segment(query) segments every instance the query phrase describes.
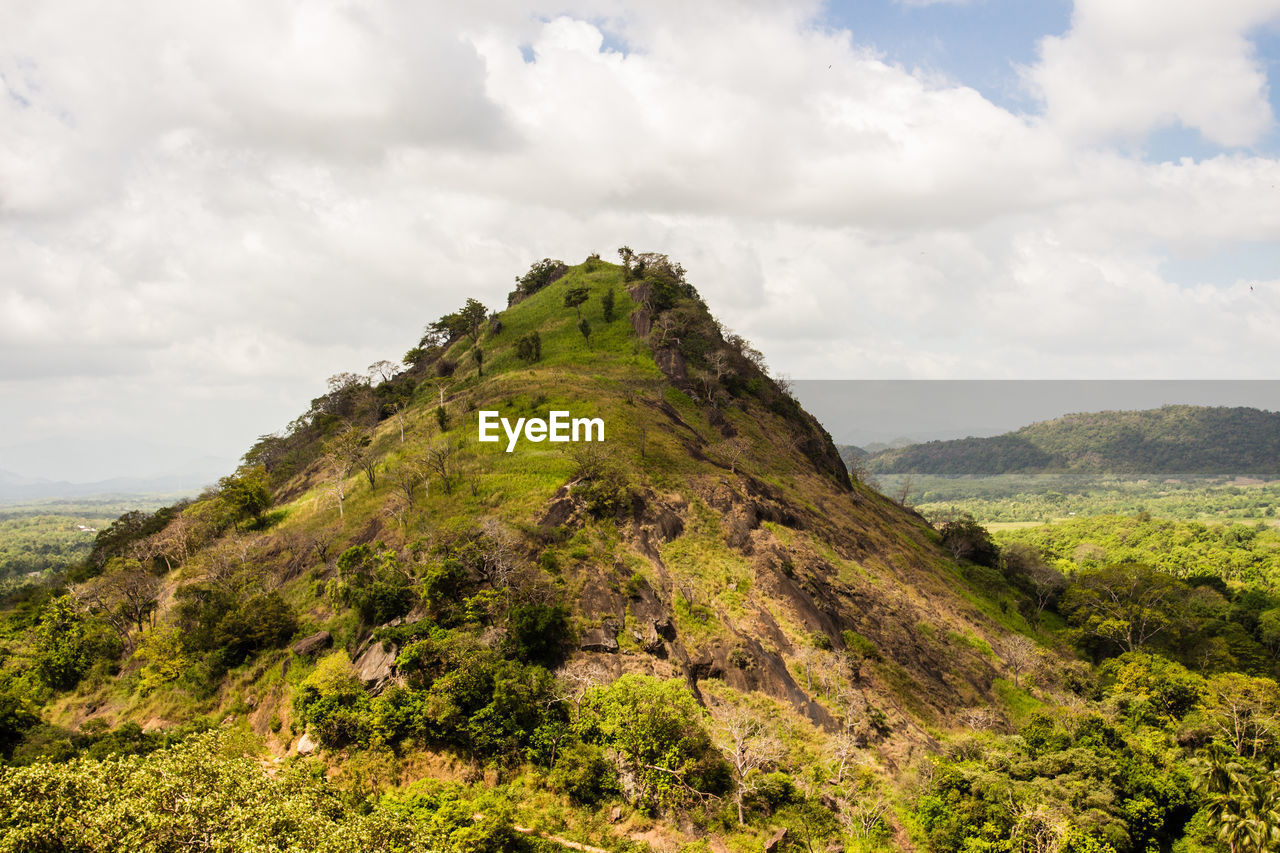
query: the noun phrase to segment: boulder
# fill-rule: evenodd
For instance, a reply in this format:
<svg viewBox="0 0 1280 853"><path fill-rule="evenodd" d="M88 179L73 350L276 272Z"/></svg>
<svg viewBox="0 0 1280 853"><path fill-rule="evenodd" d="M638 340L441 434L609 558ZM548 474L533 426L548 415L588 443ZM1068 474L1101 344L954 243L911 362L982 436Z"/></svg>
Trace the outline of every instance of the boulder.
<svg viewBox="0 0 1280 853"><path fill-rule="evenodd" d="M580 649L586 651L617 653L619 646L616 637L601 627L587 629L583 634Z"/></svg>
<svg viewBox="0 0 1280 853"><path fill-rule="evenodd" d="M297 641L291 648L294 654L301 656L308 656L328 647L332 641L332 637L329 631L321 631Z"/></svg>
<svg viewBox="0 0 1280 853"><path fill-rule="evenodd" d="M309 733L304 733L296 745L295 750L298 755L308 755L314 753L318 748L318 744L310 738Z"/></svg>
<svg viewBox="0 0 1280 853"><path fill-rule="evenodd" d="M391 682L395 675L395 664L397 652L394 646L386 650L381 641L370 641L352 662L358 676L374 694L379 693Z"/></svg>
<svg viewBox="0 0 1280 853"><path fill-rule="evenodd" d="M777 830L766 844L764 848L764 853L776 853L782 842L786 837L788 833L788 829L784 827Z"/></svg>

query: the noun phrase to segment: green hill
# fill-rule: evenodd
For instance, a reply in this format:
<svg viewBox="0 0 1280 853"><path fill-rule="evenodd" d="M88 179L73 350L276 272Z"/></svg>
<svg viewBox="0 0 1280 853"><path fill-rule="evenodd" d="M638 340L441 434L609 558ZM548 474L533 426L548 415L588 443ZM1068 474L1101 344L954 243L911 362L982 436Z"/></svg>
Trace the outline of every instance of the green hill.
<svg viewBox="0 0 1280 853"><path fill-rule="evenodd" d="M337 377L285 431L256 441L238 470L196 501L122 516L98 534L88 559L48 584L26 586L6 598L0 636L0 850L522 851L1012 849L1096 850L1211 849L1217 811L1196 822L1190 760L1202 746L1227 748L1214 701L1232 691L1273 692L1275 599L1264 591L1201 586L1124 567L1069 579L1029 550L1003 555L982 528L962 517L934 530L917 514L851 478L830 437L765 370L762 355L716 322L678 264L662 255L621 250L623 264L538 262L498 313L472 300L431 324L403 361ZM1261 786L1272 745L1239 742L1231 772ZM1097 614L1094 604L1132 575L1141 613ZM603 441L551 442L559 414L600 424ZM494 417L525 425L518 440L479 441ZM1270 736L1271 708L1254 699L1259 740ZM1159 683L1183 691L1143 700Z"/></svg>
<svg viewBox="0 0 1280 853"><path fill-rule="evenodd" d="M278 755L295 755L304 736L323 750L378 749L508 766L543 755L541 727L564 725L549 669L561 668L567 689L632 674L679 680L697 707L754 707L793 728L788 749L811 751L844 731L898 762L969 705L992 702L1002 666L989 650L1007 631L995 603L957 583L956 569L923 519L851 479L827 433L763 369L763 359L746 341L722 331L678 266L659 254L631 254L622 267L593 259L572 268L549 260L530 269L504 310L491 314L474 302L435 323L406 355L407 371L375 364L371 377L343 374L282 434L264 436L246 454L241 469L199 500L152 513L131 513L101 532L86 566L70 574L74 596L25 611L36 632L8 639L5 670L44 700L53 738L72 744L87 725L186 726L198 718L240 717ZM481 411L516 419L548 419L554 411L603 420L603 443L479 442ZM632 780L623 800L649 810L676 796ZM76 625L74 648L48 644L56 607L62 622ZM18 756L49 748L39 740L16 747Z"/></svg>
<svg viewBox="0 0 1280 853"><path fill-rule="evenodd" d="M1073 414L1028 426L1000 436L929 442L875 453L866 464L876 473L914 473L944 476L989 476L1018 473L1063 473L1148 474L1271 477L1280 476L1280 413L1248 408L1204 407L1172 405L1152 410Z"/></svg>

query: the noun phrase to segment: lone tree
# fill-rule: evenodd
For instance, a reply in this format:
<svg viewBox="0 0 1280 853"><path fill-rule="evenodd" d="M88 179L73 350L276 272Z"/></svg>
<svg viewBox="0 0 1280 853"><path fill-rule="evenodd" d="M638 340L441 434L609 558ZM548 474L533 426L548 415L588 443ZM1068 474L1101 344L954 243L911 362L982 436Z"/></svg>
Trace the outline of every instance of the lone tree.
<svg viewBox="0 0 1280 853"><path fill-rule="evenodd" d="M958 517L947 522L939 529L942 545L950 551L957 563L962 559L967 559L976 564L994 568L998 566L999 556L999 549L987 530L968 513L963 513Z"/></svg>
<svg viewBox="0 0 1280 853"><path fill-rule="evenodd" d="M740 825L745 825L744 799L758 788L759 776L779 761L785 753L782 742L770 733L761 715L749 708L727 705L717 705L711 711L715 722L714 733L715 743L732 767L735 784L735 802Z"/></svg>
<svg viewBox="0 0 1280 853"><path fill-rule="evenodd" d="M517 276L516 280L519 290L526 294L532 294L554 282L568 272L568 267L559 259L546 258L531 265L529 271L522 276Z"/></svg>
<svg viewBox="0 0 1280 853"><path fill-rule="evenodd" d="M633 277L633 263L635 256L634 250L627 246L623 246L617 250L624 267L624 281L630 281Z"/></svg>
<svg viewBox="0 0 1280 853"><path fill-rule="evenodd" d="M467 337L477 344L488 314L487 308L481 302L469 297L464 306L456 312L445 315L428 327L427 335L435 340L451 341L463 337Z"/></svg>
<svg viewBox="0 0 1280 853"><path fill-rule="evenodd" d="M329 474L330 486L338 502L340 518L344 518L344 504L347 492L346 481L356 469L364 455L364 448L369 444L369 436L362 430L349 426L331 438L324 446L324 457Z"/></svg>
<svg viewBox="0 0 1280 853"><path fill-rule="evenodd" d="M589 296L589 289L584 286L575 286L567 290L564 296L564 307L570 307L574 308L580 324L582 319L580 306L588 300Z"/></svg>
<svg viewBox="0 0 1280 853"><path fill-rule="evenodd" d="M222 478L219 482L219 497L227 506L233 515L236 524L250 519L255 525L260 523L264 512L271 506L271 497L266 469L261 466L253 466L234 475Z"/></svg>

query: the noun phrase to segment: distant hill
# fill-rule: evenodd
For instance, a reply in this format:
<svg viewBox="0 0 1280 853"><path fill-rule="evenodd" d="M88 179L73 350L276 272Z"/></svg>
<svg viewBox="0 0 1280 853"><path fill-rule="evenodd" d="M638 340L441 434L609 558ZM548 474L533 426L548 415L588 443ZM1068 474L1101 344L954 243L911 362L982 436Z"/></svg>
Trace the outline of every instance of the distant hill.
<svg viewBox="0 0 1280 853"><path fill-rule="evenodd" d="M123 477L84 483L77 483L24 477L0 469L0 506L9 504L59 499L170 497L184 494L194 496L205 487L213 484L214 479L180 475L134 478Z"/></svg>
<svg viewBox="0 0 1280 853"><path fill-rule="evenodd" d="M990 476L1014 473L1077 472L1082 473L1280 476L1280 414L1252 408L1207 407L1172 405L1146 411L1111 411L1075 414L1033 424L1000 436L929 442L872 454L867 465L875 474L914 473L941 476Z"/></svg>
<svg viewBox="0 0 1280 853"><path fill-rule="evenodd" d="M850 466L856 461L863 462L871 455L866 449L855 445L849 445L837 444L836 447L839 454L846 467Z"/></svg>

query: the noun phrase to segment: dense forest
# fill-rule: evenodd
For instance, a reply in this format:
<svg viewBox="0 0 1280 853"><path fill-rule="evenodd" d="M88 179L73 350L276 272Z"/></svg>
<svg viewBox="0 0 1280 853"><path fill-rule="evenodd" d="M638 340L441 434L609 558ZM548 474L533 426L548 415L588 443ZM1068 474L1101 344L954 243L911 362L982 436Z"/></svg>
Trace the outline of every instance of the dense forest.
<svg viewBox="0 0 1280 853"><path fill-rule="evenodd" d="M677 262L624 247L617 263L540 261L520 277L504 311L471 300L430 324L402 360L335 377L301 417L248 449L241 467L197 499L117 517L72 567L8 592L0 623L0 851L375 850L847 851L893 849L1102 853L1276 850L1280 842L1280 656L1274 533L1240 525L1221 528L1136 518L1005 539L962 512L927 520L848 473L828 435L768 372L762 354L713 319ZM606 445L533 443L513 454L475 440L480 409L532 418L562 409L606 420Z"/></svg>
<svg viewBox="0 0 1280 853"><path fill-rule="evenodd" d="M1273 522L1280 499L1280 482L1238 482L1233 479L1164 478L1158 475L1134 478L1086 475L1004 475L993 477L943 477L907 474L878 476L874 479L885 493L908 502L928 518L961 508L983 522L1049 522L1068 518L1102 515L1133 515L1144 511L1163 518L1249 523Z"/></svg>
<svg viewBox="0 0 1280 853"><path fill-rule="evenodd" d="M1234 408L1170 405L1148 411L1115 411L1075 414L1034 424L1000 436L929 442L880 451L864 463L874 473L913 473L946 476L990 476L1015 473L1060 472L1102 473L1140 475L1222 475L1280 478L1280 413L1241 407Z"/></svg>

